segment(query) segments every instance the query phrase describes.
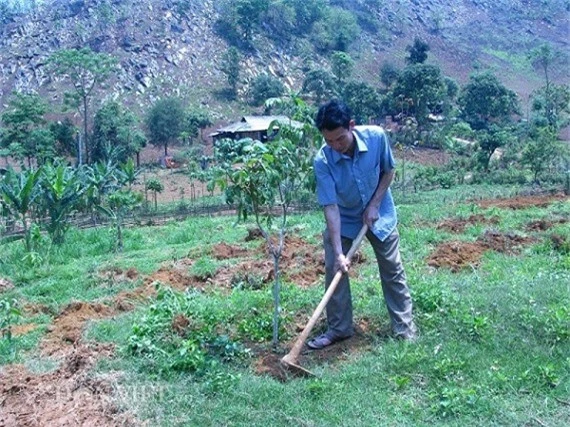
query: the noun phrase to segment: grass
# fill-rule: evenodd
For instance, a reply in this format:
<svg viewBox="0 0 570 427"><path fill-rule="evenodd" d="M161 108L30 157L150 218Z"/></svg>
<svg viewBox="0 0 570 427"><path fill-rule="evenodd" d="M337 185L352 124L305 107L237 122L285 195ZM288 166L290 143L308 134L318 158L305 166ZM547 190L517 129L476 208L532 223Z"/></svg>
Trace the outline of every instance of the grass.
<svg viewBox="0 0 570 427"><path fill-rule="evenodd" d="M153 425L266 425L269 419L272 425L407 425L422 426L537 425L563 426L570 417L570 254L550 243L552 232L570 239L568 222L543 232L528 232L524 227L532 220L570 217L570 202L558 202L547 207L519 210L481 209L473 202L480 198L516 195L520 188L473 186L422 193L395 193L399 215L402 252L421 336L415 344L395 341L373 331L366 334L367 346L338 360L315 362L310 368L320 376L312 379L294 379L285 383L253 373L250 346L269 346L271 335L271 286L179 292L164 288L157 296L116 317L89 322L83 337L88 340L115 343L116 357L100 360L93 375L118 371L123 373L114 386L116 403ZM15 298L20 304L41 303L51 308L46 315L23 314L17 323L37 323L35 332L15 338L9 349L6 339L0 339L0 364L23 362L37 372L52 369L58 362L39 358L36 347L56 314L72 300L104 301L141 283L105 279L101 272L112 267L134 268L142 275L150 275L166 262L190 256L195 261L188 273L205 276L213 274L219 264L207 250L220 241L241 246L250 224L235 224L235 217L201 217L159 226L126 229L124 253L109 254L114 238L106 229L71 231L63 247L40 253L40 262L23 264L22 242L3 244L0 276L10 279L16 287L0 295L2 299ZM480 266L456 273L427 267L424 260L438 243L453 239L473 241L488 228L532 236L537 240L515 256L487 251ZM368 319L380 332L390 330L371 249L364 245L367 262L351 273L356 320ZM320 286L305 289L284 282L282 296L282 339L295 337L295 313L311 313L323 294ZM323 223L321 212L291 216L291 231L312 243L318 242ZM498 224L470 226L460 236L436 229L437 222L452 217L466 218L473 214L499 217ZM173 334L172 321L179 315L188 319L187 334Z"/></svg>

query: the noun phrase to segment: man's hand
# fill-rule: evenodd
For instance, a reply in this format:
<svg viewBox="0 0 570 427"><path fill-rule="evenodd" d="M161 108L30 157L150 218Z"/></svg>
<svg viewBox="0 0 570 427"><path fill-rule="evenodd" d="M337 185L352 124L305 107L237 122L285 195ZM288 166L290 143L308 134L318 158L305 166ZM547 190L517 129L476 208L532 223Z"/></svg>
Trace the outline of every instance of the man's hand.
<svg viewBox="0 0 570 427"><path fill-rule="evenodd" d="M371 229L372 229L375 222L379 219L378 206L370 205L369 205L364 212L363 217L363 222Z"/></svg>
<svg viewBox="0 0 570 427"><path fill-rule="evenodd" d="M339 270L343 272L343 273L347 273L350 267L350 260L343 254L339 254L341 255L338 255L335 261L335 266L334 270L337 271Z"/></svg>

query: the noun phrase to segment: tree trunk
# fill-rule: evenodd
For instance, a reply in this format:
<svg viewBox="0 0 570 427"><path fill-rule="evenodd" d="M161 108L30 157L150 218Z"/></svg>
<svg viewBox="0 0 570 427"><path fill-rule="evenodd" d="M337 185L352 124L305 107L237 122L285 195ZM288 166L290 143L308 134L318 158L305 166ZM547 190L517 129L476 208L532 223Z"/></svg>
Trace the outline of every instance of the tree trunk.
<svg viewBox="0 0 570 427"><path fill-rule="evenodd" d="M83 100L83 109L84 131L84 135L85 157L85 163L88 164L90 163L90 152L88 140L88 106L87 99L84 95Z"/></svg>
<svg viewBox="0 0 570 427"><path fill-rule="evenodd" d="M274 274L275 278L273 288L274 309L273 320L273 331L272 344L275 349L278 345L279 339L279 326L280 304L280 272L279 265L280 255L273 254L274 262Z"/></svg>

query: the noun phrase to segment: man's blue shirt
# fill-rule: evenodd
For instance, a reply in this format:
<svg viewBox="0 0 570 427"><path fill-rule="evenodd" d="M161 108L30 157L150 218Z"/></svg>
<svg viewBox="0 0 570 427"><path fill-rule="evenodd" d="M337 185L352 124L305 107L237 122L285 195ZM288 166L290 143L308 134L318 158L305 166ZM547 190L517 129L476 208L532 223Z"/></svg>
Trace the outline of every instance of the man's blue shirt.
<svg viewBox="0 0 570 427"><path fill-rule="evenodd" d="M353 157L338 153L324 143L314 159L314 169L316 177L318 203L322 206L336 204L339 208L341 219L341 235L352 239L356 237L363 224L362 217L366 207L377 189L381 174L395 168L395 163L388 139L382 128L375 126L357 126L353 131L356 141L356 145ZM391 192L388 188L379 208L379 219L375 222L372 232L382 241L391 234L397 224L397 216Z"/></svg>

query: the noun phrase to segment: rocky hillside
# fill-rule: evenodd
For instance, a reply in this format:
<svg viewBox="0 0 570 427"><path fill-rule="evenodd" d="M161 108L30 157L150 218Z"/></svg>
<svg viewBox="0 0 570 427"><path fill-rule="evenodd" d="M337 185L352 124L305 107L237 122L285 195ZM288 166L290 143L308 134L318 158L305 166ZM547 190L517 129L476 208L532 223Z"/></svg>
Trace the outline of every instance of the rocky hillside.
<svg viewBox="0 0 570 427"><path fill-rule="evenodd" d="M219 14L219 3L212 0L47 0L33 12L15 17L0 27L0 112L12 90L39 91L55 105L62 101L62 82L48 72L45 59L57 49L88 46L95 51L111 53L120 59L120 71L104 92L104 96L121 99L136 111L143 111L156 99L166 94L183 96L190 102L207 107L220 119L243 112L244 107L223 102L215 95L225 86L225 77L220 70L221 56L229 46L214 30ZM526 58L527 51L543 42L548 42L557 50L568 53L569 4L567 0L461 0L450 2L439 0L410 0L384 1L330 1L358 14L358 5L369 4L368 22L375 22L375 29L364 28L348 53L357 61L357 77L379 84L378 69L383 60L403 65L406 54L405 48L418 35L431 46L429 61L440 65L447 74L462 83L475 67L492 67L509 87L516 91L525 99L532 89L542 84L541 77L532 70ZM307 43L275 43L261 33L255 33L252 48L244 55L241 87L246 89L248 80L260 73L270 73L278 77L290 88L299 90L303 77L302 65L307 61ZM326 63L326 59L313 51L311 60L315 63ZM568 72L566 67L554 78L568 82ZM377 7L369 9L373 2Z"/></svg>

